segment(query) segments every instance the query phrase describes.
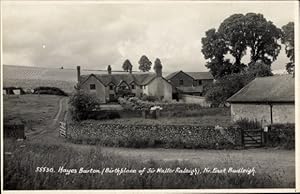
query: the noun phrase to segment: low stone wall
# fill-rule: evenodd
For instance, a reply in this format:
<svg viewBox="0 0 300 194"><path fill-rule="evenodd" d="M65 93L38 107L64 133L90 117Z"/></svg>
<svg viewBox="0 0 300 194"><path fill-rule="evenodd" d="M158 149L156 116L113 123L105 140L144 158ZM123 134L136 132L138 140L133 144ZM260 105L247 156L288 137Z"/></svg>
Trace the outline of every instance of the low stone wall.
<svg viewBox="0 0 300 194"><path fill-rule="evenodd" d="M182 100L187 103L190 103L199 104L203 107L210 107L211 105L211 103L207 102L205 98L205 97L200 96L186 95L182 95Z"/></svg>
<svg viewBox="0 0 300 194"><path fill-rule="evenodd" d="M223 129L230 137L230 139L234 141L233 143L224 136L220 131L213 126L209 126L205 127L201 126L177 125L135 125L113 124L103 124L96 121L89 120L69 126L68 130L70 139L75 143L92 144L99 144L107 146L126 147L154 147L177 148L210 148L214 149L231 148L241 145L241 137L240 130L235 128L227 128Z"/></svg>

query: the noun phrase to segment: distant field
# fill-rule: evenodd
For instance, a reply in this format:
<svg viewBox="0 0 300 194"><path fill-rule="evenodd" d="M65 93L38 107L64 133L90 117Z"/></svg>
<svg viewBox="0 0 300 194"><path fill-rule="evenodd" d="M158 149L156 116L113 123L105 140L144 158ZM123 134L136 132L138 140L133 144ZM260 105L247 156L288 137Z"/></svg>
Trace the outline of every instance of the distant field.
<svg viewBox="0 0 300 194"><path fill-rule="evenodd" d="M3 101L3 108L4 116L3 114L4 119L18 118L25 122L27 127L28 127L26 132L33 130L39 130L44 127L49 125L53 120L57 112L59 104L59 100L61 97L53 95L22 95L18 96L4 96Z"/></svg>

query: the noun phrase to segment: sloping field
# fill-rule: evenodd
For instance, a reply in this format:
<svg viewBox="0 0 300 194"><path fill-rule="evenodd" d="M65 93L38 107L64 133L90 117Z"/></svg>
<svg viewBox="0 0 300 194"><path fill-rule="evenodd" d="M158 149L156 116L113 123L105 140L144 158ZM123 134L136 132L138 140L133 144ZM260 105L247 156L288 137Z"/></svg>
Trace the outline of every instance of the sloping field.
<svg viewBox="0 0 300 194"><path fill-rule="evenodd" d="M48 68L41 67L23 66L7 65L3 65L3 87L21 87L25 89L32 89L36 87L43 86L57 87L69 93L72 92L77 81L77 71L75 65L73 69ZM81 74L85 75L93 73L94 74L107 74L107 70L87 70L82 67ZM129 72L115 71L117 74L124 73L124 74ZM139 71L134 73L140 73Z"/></svg>

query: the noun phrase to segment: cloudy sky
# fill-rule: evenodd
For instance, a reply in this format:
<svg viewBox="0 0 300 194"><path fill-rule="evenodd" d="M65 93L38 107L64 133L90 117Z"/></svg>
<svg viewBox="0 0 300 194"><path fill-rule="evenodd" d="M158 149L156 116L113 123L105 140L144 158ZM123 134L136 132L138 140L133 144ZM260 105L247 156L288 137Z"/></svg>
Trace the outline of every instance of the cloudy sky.
<svg viewBox="0 0 300 194"><path fill-rule="evenodd" d="M124 60L129 59L134 66L134 70L138 70L138 61L141 55L146 54L152 62L157 57L161 59L165 73L179 70L192 71L208 71L205 66L205 60L201 52L201 39L209 28L217 28L224 19L232 14L254 12L263 14L267 20L271 20L277 27L281 27L290 21L294 21L295 15L295 2L270 2L216 3L206 2L194 3L180 2L174 3L162 2L142 3L103 3L99 4L89 3L72 3L6 2L2 8L3 32L3 63L9 65L19 65L49 67L58 67L62 66L70 68L80 65L88 69L106 69L106 65L112 65L113 70L120 70ZM278 59L272 66L273 69L282 69L287 60L283 49Z"/></svg>

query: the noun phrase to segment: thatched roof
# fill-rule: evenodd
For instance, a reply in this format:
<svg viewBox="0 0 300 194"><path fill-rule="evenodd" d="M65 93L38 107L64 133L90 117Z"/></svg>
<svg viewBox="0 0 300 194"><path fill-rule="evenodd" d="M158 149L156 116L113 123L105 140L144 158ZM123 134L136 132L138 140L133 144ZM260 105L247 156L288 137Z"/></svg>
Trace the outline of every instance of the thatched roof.
<svg viewBox="0 0 300 194"><path fill-rule="evenodd" d="M295 81L292 75L279 75L275 76L257 78L244 87L226 101L230 102L262 102L295 102Z"/></svg>
<svg viewBox="0 0 300 194"><path fill-rule="evenodd" d="M90 76L94 76L101 82L105 85L111 84L117 85L121 82L124 81L128 84L135 82L137 85L146 85L152 81L156 76L156 74L152 73L145 73L141 74L141 73L136 74L132 73L133 74L128 73L126 74L95 74L85 75L81 75L81 83L84 83Z"/></svg>

